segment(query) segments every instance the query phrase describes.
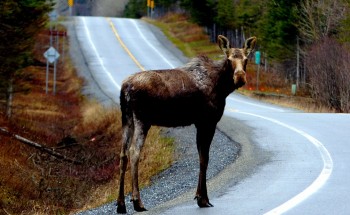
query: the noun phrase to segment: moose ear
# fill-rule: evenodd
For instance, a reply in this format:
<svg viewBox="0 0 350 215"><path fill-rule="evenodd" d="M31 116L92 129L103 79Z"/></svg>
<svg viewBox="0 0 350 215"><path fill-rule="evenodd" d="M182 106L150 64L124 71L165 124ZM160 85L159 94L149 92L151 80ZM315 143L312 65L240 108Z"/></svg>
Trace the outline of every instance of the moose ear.
<svg viewBox="0 0 350 215"><path fill-rule="evenodd" d="M251 37L246 40L243 48L245 53L247 57L252 53L255 47L257 38L255 37Z"/></svg>
<svg viewBox="0 0 350 215"><path fill-rule="evenodd" d="M218 43L220 48L224 53L227 57L229 56L230 46L229 40L224 36L222 35L218 35Z"/></svg>

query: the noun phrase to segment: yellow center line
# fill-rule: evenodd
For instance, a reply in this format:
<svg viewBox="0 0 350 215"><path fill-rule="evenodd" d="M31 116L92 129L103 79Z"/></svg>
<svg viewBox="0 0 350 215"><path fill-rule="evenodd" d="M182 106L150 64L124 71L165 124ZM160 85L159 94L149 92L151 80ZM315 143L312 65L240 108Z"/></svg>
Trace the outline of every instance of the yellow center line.
<svg viewBox="0 0 350 215"><path fill-rule="evenodd" d="M145 69L135 57L130 51L120 37L117 30L112 22L110 18L106 18L109 23L110 26L118 41L129 56L139 68L143 71L145 71Z"/></svg>

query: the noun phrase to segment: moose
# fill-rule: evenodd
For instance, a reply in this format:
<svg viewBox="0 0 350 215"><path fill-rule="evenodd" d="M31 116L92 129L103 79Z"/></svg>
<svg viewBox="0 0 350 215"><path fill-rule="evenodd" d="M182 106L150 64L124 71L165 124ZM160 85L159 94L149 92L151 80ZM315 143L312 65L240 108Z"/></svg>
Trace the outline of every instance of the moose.
<svg viewBox="0 0 350 215"><path fill-rule="evenodd" d="M207 194L206 175L209 158L209 151L216 127L224 112L226 97L235 90L243 86L246 82L246 76L245 72L249 54L253 52L256 42L256 37L251 37L245 41L243 48L231 48L229 41L225 36L218 35L218 45L224 53L224 60L214 61L205 56L195 57L183 66L175 69L145 71L134 74L124 80L121 88L120 101L122 116L122 146L120 154L120 171L119 192L117 200L117 213L126 213L124 190L124 179L129 156L131 168L132 184L132 194L131 198L135 211L141 212L146 210L141 200L138 182L138 169L140 152L145 141L148 131L152 125L168 127L186 126L194 124L196 128L196 142L199 155L200 169L197 189L195 198L199 207L212 207Z"/></svg>

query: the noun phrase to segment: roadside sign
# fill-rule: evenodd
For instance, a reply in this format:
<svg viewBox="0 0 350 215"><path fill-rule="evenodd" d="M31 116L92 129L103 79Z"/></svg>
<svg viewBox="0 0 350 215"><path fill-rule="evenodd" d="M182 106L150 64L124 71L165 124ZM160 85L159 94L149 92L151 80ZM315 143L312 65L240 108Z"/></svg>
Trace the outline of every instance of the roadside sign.
<svg viewBox="0 0 350 215"><path fill-rule="evenodd" d="M255 54L255 63L259 65L260 63L261 55L260 51L256 51Z"/></svg>
<svg viewBox="0 0 350 215"><path fill-rule="evenodd" d="M51 63L55 62L59 57L60 55L56 50L54 47L50 47L44 54L44 57Z"/></svg>
<svg viewBox="0 0 350 215"><path fill-rule="evenodd" d="M74 2L74 0L68 0L68 6L71 7L73 6Z"/></svg>

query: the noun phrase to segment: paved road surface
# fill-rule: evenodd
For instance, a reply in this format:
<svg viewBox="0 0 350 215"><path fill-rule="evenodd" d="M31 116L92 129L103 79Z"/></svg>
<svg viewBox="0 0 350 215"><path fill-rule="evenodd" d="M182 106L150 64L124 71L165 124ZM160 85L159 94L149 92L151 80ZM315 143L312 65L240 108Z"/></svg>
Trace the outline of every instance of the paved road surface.
<svg viewBox="0 0 350 215"><path fill-rule="evenodd" d="M194 204L193 199L182 197L152 209L148 214L279 214L350 214L350 206L349 202L350 192L350 114L316 114L304 113L267 104L250 99L235 93L228 97L225 114L226 118L240 121L253 129L251 136L255 148L259 148L260 154L248 153L250 146L243 145L242 154L232 168L248 165L249 156L266 156L265 164L252 168L251 172L241 177L239 182L233 180L215 191L210 196L211 202L215 207L207 209L200 209ZM107 94L118 102L120 86L123 79L129 75L143 69L161 69L176 67L183 64L183 59L179 59L167 48L170 44L158 40L149 29L148 25L141 20L95 17L75 17L78 40L87 57L88 65L100 87ZM225 174L229 177L238 178L228 167ZM230 128L223 128L226 132L230 132Z"/></svg>

